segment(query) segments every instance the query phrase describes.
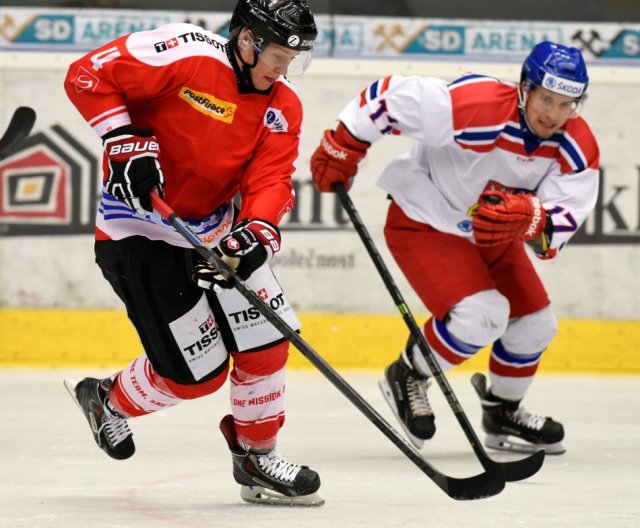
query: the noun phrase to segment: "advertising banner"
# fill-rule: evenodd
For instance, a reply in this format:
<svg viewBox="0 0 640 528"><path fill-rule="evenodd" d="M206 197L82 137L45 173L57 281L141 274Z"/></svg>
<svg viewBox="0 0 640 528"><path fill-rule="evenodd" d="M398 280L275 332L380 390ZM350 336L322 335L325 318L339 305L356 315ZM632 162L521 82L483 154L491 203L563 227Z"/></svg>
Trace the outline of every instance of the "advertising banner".
<svg viewBox="0 0 640 528"><path fill-rule="evenodd" d="M593 63L640 64L640 25L618 23L497 21L341 16L317 14L316 19L319 31L315 54L319 57L425 59L491 61L520 61L536 43L542 40L550 40L578 48L584 53L586 60ZM222 12L192 12L145 10L83 10L9 7L0 9L0 50L67 51L88 51L119 36L135 31L151 29L170 22L189 22L226 36L231 14Z"/></svg>

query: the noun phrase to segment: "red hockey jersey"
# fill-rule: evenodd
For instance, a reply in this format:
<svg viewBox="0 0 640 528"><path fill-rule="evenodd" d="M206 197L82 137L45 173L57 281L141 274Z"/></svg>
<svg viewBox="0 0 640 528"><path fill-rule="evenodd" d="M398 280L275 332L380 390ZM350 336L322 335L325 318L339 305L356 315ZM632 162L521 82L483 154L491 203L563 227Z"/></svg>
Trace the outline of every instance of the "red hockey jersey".
<svg viewBox="0 0 640 528"><path fill-rule="evenodd" d="M229 203L239 190L241 198L240 218L261 218L276 225L293 204L293 192L290 180L298 153L302 116L301 102L291 84L282 76L267 93L240 93L225 47L226 39L191 24L170 24L154 30L139 32L124 36L82 57L70 66L65 82L68 97L99 136L119 127L131 124L134 129L152 129L160 145L160 163L166 182L164 190L167 203L181 216L191 220L199 233L212 242L228 230L232 208ZM108 195L103 195L97 221L99 231L114 239L139 234L179 245L184 244L167 229L158 230L153 224L154 218L144 218Z"/></svg>

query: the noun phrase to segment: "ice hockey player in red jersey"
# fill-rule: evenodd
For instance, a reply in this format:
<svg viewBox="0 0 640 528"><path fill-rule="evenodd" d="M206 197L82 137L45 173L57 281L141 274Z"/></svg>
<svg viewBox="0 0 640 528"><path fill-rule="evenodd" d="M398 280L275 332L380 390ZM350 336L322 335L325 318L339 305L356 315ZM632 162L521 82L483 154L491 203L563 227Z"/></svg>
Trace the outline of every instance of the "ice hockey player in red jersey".
<svg viewBox="0 0 640 528"><path fill-rule="evenodd" d="M392 75L369 85L341 111L336 129L326 131L311 160L311 172L318 190L330 192L334 183L342 183L348 188L370 146L384 135L402 135L416 140L411 151L390 161L377 182L391 197L384 233L390 251L409 282L432 315L422 330L443 371L459 365L485 346L492 345L489 367L490 389L483 374L474 375L474 385L481 397L487 446L499 449L529 451L544 447L548 453L563 453L564 426L553 419L528 412L520 403L532 381L544 351L557 332L557 322L547 294L524 248L526 242L540 259L551 259L571 239L595 204L598 187L599 152L596 140L578 111L586 97L588 74L580 50L545 41L536 45L524 62L518 85L471 73L448 83L440 79ZM416 343L410 338L400 357L388 366L380 383L383 394L413 443L419 448L435 433L434 414L427 395L431 372Z"/></svg>
<svg viewBox="0 0 640 528"><path fill-rule="evenodd" d="M275 451L277 434L284 422L285 367L289 344L277 330L189 248L183 239L151 209L150 193L158 192L204 241L235 267L236 273L294 329L300 325L268 263L280 247L279 221L292 207L294 197L291 178L298 153L302 118L301 100L286 76L305 71L317 33L313 15L305 0L240 0L232 15L229 40L191 24L175 24L122 36L72 63L64 85L69 98L104 143L104 185L96 223L95 261L123 303L142 343L145 352L108 379L85 378L78 383L65 382L89 421L97 444L112 458L125 459L134 455L134 442L127 420L216 392L229 376L231 413L219 424L232 452L233 474L247 502L321 505L319 474L305 466L288 462ZM240 195L240 207L234 206L234 196Z"/></svg>

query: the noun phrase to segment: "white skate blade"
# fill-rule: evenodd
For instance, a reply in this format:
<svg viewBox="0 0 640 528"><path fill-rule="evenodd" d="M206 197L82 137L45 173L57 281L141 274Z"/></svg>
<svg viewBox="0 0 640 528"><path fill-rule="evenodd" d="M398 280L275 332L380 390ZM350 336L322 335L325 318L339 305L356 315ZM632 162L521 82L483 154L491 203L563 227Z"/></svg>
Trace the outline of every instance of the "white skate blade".
<svg viewBox="0 0 640 528"><path fill-rule="evenodd" d="M377 382L384 397L396 418L402 427L407 437L414 446L419 450L424 446L424 440L417 437L409 431L399 415L397 406L390 387L386 379L384 377Z"/></svg>
<svg viewBox="0 0 640 528"><path fill-rule="evenodd" d="M566 450L561 441L553 444L535 444L507 435L497 435L487 434L485 438L485 446L493 449L518 453L534 453L544 448L546 454L557 455L564 453Z"/></svg>
<svg viewBox="0 0 640 528"><path fill-rule="evenodd" d="M63 382L65 387L72 398L76 404L83 414L84 416L84 412L77 398L75 388L78 382L69 379L65 379Z"/></svg>
<svg viewBox="0 0 640 528"><path fill-rule="evenodd" d="M256 486L247 486L241 485L240 497L246 502L254 504L282 506L294 506L317 507L324 505L325 501L317 492L308 495L292 497L286 496L270 489Z"/></svg>

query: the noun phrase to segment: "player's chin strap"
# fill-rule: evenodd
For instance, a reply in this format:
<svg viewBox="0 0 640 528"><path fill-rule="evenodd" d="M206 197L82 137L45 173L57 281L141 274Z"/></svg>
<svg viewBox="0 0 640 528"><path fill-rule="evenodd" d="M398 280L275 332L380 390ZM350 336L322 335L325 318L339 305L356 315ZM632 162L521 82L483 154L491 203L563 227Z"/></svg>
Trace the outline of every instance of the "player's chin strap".
<svg viewBox="0 0 640 528"><path fill-rule="evenodd" d="M400 435L392 428L378 412L335 371L332 367L252 290L235 273L214 251L208 248L188 226L156 193L151 193L151 200L154 208L204 259L217 269L222 276L233 284L237 291L248 301L288 340L353 404L406 456L450 497L459 500L470 500L484 498L498 494L505 487L505 478L501 467L492 461L484 464L485 471L477 475L466 478L457 478L446 475L430 464Z"/></svg>
<svg viewBox="0 0 640 528"><path fill-rule="evenodd" d="M343 184L335 183L333 187L374 263L397 308L401 314L430 369L475 453L484 468L488 469L498 466L503 473L506 481L516 481L525 479L536 473L543 464L545 453L541 450L526 458L520 460L508 462L495 462L488 456L469 421L424 336L377 249L347 192Z"/></svg>
<svg viewBox="0 0 640 528"><path fill-rule="evenodd" d="M226 52L235 74L239 92L243 94L250 93L262 93L270 91L270 89L265 91L257 90L253 84L251 73L251 69L255 67L259 59L257 53L254 52L254 62L252 63L245 62L239 50L237 38L232 38L225 46Z"/></svg>

